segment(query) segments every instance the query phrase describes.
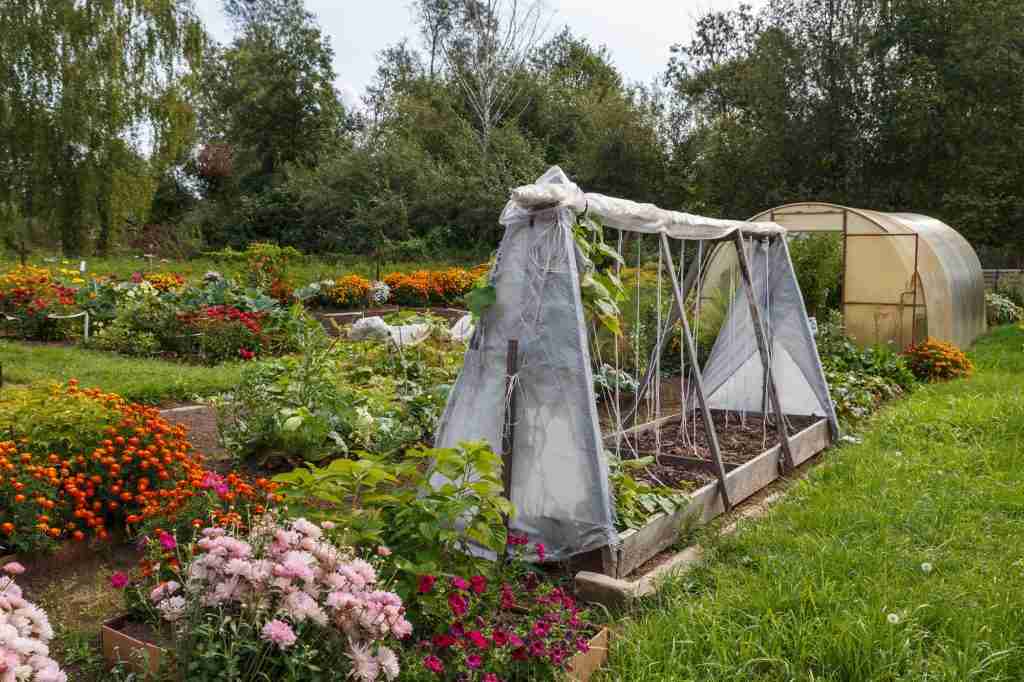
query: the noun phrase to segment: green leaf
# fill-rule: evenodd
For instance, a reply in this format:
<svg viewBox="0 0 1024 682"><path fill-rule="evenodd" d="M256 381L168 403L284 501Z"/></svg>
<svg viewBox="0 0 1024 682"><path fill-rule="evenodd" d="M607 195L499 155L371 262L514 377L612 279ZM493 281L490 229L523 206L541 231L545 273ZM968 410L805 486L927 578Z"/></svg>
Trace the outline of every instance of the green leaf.
<svg viewBox="0 0 1024 682"><path fill-rule="evenodd" d="M296 431L302 424L303 420L301 416L296 415L290 417L286 419L282 426L283 430L290 432Z"/></svg>
<svg viewBox="0 0 1024 682"><path fill-rule="evenodd" d="M488 285L471 290L466 296L466 301L469 308L475 319L479 319L487 309L496 303L496 288L492 285Z"/></svg>

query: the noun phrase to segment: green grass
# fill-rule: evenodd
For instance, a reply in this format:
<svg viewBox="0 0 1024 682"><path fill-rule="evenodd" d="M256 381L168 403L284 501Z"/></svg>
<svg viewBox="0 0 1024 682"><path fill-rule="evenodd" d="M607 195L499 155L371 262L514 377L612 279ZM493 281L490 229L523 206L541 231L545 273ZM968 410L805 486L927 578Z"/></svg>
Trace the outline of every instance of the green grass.
<svg viewBox="0 0 1024 682"><path fill-rule="evenodd" d="M9 341L0 341L0 364L2 364L5 383L25 384L40 381L64 381L76 377L84 387L97 387L117 393L130 400L152 404L192 399L196 395L205 396L228 390L238 383L243 367L242 363L229 363L211 367L187 365L162 360L129 358L106 352L95 351L73 346L31 344Z"/></svg>
<svg viewBox="0 0 1024 682"><path fill-rule="evenodd" d="M710 552L706 564L667 583L653 602L626 619L613 647L611 665L603 680L814 680L819 681L1024 680L1024 334L1019 328L1001 328L979 342L972 354L979 369L972 379L923 387L910 398L889 406L862 428L863 443L833 450L809 478L794 485L768 518L744 524L739 534L722 538L707 534L703 539Z"/></svg>

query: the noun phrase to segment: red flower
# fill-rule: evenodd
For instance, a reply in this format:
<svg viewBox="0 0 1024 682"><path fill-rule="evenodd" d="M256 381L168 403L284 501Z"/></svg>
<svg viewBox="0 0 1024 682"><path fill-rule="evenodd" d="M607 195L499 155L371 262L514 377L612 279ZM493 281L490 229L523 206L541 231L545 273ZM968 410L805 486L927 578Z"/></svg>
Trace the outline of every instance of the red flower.
<svg viewBox="0 0 1024 682"><path fill-rule="evenodd" d="M469 588L469 584L464 578L456 576L451 579L451 585L456 588L462 590L466 590Z"/></svg>
<svg viewBox="0 0 1024 682"><path fill-rule="evenodd" d="M492 634L492 639L495 646L500 647L505 646L509 642L509 638L508 633L500 629L495 629Z"/></svg>
<svg viewBox="0 0 1024 682"><path fill-rule="evenodd" d="M436 581L436 577L428 574L420 576L418 586L418 592L421 594L426 594L431 591Z"/></svg>
<svg viewBox="0 0 1024 682"><path fill-rule="evenodd" d="M254 352L244 348L239 348L239 354L242 359L247 361L252 360L255 356Z"/></svg>
<svg viewBox="0 0 1024 682"><path fill-rule="evenodd" d="M475 670L481 667L483 660L479 655L474 654L467 657L466 661L466 665L470 668Z"/></svg>
<svg viewBox="0 0 1024 682"><path fill-rule="evenodd" d="M456 643L456 639L450 635L446 634L433 635L432 641L433 645L441 649L445 649L450 647Z"/></svg>
<svg viewBox="0 0 1024 682"><path fill-rule="evenodd" d="M481 632L477 630L474 630L467 633L466 638L475 646L480 649L486 649L488 646L488 641Z"/></svg>
<svg viewBox="0 0 1024 682"><path fill-rule="evenodd" d="M550 623L543 621L537 621L534 625L531 631L531 634L536 637L542 637L546 636L549 632L551 627Z"/></svg>
<svg viewBox="0 0 1024 682"><path fill-rule="evenodd" d="M539 562L545 562L545 555L546 551L544 543L536 543L535 548Z"/></svg>
<svg viewBox="0 0 1024 682"><path fill-rule="evenodd" d="M486 578L481 575L475 575L470 580L472 591L476 594L482 594L486 590L487 582Z"/></svg>
<svg viewBox="0 0 1024 682"><path fill-rule="evenodd" d="M423 659L424 666L430 671L436 674L441 674L444 670L444 666L440 659L433 655L429 655Z"/></svg>
<svg viewBox="0 0 1024 682"><path fill-rule="evenodd" d="M457 593L453 593L448 596L448 604L453 614L457 617L463 616L467 610L467 603L464 597Z"/></svg>
<svg viewBox="0 0 1024 682"><path fill-rule="evenodd" d="M125 573L121 572L115 572L110 578L110 583L113 588L118 589L122 589L127 585L129 581L128 577Z"/></svg>
<svg viewBox="0 0 1024 682"><path fill-rule="evenodd" d="M522 661L527 660L528 656L527 651L525 647L519 647L512 652L512 659L516 661Z"/></svg>
<svg viewBox="0 0 1024 682"><path fill-rule="evenodd" d="M501 682L500 678L499 678L493 673L486 673L483 678L481 682Z"/></svg>
<svg viewBox="0 0 1024 682"><path fill-rule="evenodd" d="M507 544L511 546L520 546L528 544L528 539L526 535L518 535L513 533L509 533L507 539Z"/></svg>
<svg viewBox="0 0 1024 682"><path fill-rule="evenodd" d="M501 590L501 608L505 610L510 610L516 607L516 598L509 585L503 583Z"/></svg>

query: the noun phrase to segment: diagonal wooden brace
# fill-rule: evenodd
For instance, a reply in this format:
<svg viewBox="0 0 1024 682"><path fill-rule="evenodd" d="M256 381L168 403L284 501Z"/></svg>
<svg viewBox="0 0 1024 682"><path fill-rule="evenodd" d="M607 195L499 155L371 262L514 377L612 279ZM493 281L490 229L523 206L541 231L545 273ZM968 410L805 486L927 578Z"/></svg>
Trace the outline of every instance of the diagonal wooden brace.
<svg viewBox="0 0 1024 682"><path fill-rule="evenodd" d="M794 464L790 441L771 365L766 332L762 320L760 305L753 288L751 272L742 236L738 231L734 238L743 286L746 293L758 348L762 363L765 380L767 384L769 399L775 415L780 441L782 456L779 466L784 474L793 470Z"/></svg>
<svg viewBox="0 0 1024 682"><path fill-rule="evenodd" d="M729 511L732 507L726 484L726 472L721 456L717 435L710 410L707 404L702 374L697 359L696 348L685 311L685 302L675 268L667 235L661 232L660 239L661 249L669 267L677 313L683 327L683 343L688 359L693 369L694 383L700 406L706 435L719 482L719 488L725 510Z"/></svg>

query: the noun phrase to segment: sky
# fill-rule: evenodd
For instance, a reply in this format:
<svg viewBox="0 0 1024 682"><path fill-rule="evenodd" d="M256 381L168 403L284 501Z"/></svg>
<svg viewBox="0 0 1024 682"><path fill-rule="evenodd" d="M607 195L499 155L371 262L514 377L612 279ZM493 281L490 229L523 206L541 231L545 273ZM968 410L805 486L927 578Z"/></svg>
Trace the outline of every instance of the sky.
<svg viewBox="0 0 1024 682"><path fill-rule="evenodd" d="M616 65L630 81L649 83L665 70L670 54L670 45L688 40L696 17L710 9L729 9L738 5L740 0L546 0L546 6L552 14L550 36L568 24L575 34L586 37L594 44L608 46ZM335 69L338 76L337 87L347 106L355 105L374 76L378 51L405 38L418 40L410 9L411 0L306 0L307 7L316 15L321 27L330 38L335 54ZM232 37L218 0L197 0L196 5L208 29L218 41L227 42ZM746 0L757 8L767 0Z"/></svg>

